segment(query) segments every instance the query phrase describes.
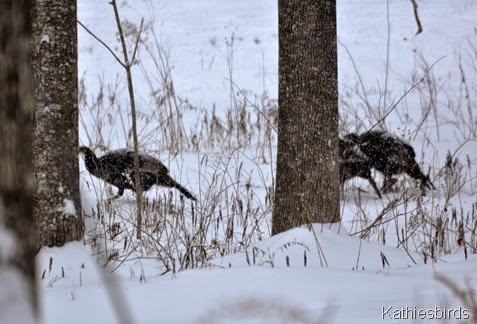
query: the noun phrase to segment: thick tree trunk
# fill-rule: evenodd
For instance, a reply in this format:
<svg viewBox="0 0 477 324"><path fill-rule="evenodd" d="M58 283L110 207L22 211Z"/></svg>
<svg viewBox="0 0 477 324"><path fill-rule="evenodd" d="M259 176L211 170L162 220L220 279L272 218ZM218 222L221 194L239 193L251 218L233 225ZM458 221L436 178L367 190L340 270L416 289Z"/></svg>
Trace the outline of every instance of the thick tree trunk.
<svg viewBox="0 0 477 324"><path fill-rule="evenodd" d="M32 132L31 128L32 98L30 63L30 52L28 38L28 9L29 1L9 0L0 2L0 148L0 242L0 298L1 302L0 323L8 323L19 322L26 323L34 320L34 314L36 307L35 278L35 260L36 249L34 235L32 201L33 203L33 177L31 165L32 149Z"/></svg>
<svg viewBox="0 0 477 324"><path fill-rule="evenodd" d="M83 224L79 190L78 156L77 152L78 142L77 66L77 29L76 0L36 0L32 15L32 28L33 70L36 104L34 120L34 163L37 185L34 211L40 246L60 246L70 241L82 239L83 235Z"/></svg>
<svg viewBox="0 0 477 324"><path fill-rule="evenodd" d="M279 109L276 190L272 224L272 235L303 224L316 222L325 223L339 221L339 194L338 124L337 59L336 10L336 1L279 0Z"/></svg>

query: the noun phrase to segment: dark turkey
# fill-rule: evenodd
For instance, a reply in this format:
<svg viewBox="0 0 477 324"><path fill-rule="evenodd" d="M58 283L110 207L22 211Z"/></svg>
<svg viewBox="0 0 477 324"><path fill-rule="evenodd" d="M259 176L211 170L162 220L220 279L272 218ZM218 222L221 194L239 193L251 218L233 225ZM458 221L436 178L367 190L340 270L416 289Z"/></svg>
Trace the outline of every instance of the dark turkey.
<svg viewBox="0 0 477 324"><path fill-rule="evenodd" d="M135 192L134 154L133 149L121 149L110 152L98 158L89 147L81 146L78 151L84 155L86 169L93 175L117 187L119 190L117 194L113 199L123 196L125 188ZM196 198L186 189L169 176L169 171L159 160L145 153L139 152L139 159L140 179L143 192L147 191L154 185L176 188L187 198L196 201Z"/></svg>
<svg viewBox="0 0 477 324"><path fill-rule="evenodd" d="M360 177L366 179L371 185L379 198L381 198L381 194L374 179L371 174L371 163L366 156L352 139L346 137L343 139L339 139L340 177L340 182L342 187L346 181L355 177Z"/></svg>
<svg viewBox="0 0 477 324"><path fill-rule="evenodd" d="M384 179L382 191L389 191L397 180L393 176L405 173L414 179L420 182L421 189L424 193L426 189L435 188L430 180L428 175L424 175L421 170L415 159L416 155L412 146L392 135L388 133L380 131L369 131L360 135L352 134L345 136L345 139L355 143L361 154L365 156L369 166L380 172L384 175Z"/></svg>

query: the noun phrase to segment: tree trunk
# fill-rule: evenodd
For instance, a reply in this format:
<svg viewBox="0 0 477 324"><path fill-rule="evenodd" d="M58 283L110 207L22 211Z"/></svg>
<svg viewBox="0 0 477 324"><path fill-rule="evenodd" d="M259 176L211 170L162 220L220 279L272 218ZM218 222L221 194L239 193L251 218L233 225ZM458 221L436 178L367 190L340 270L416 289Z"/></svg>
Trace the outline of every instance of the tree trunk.
<svg viewBox="0 0 477 324"><path fill-rule="evenodd" d="M0 313L0 322L4 323L23 322L21 323L33 322L36 308L35 277L35 259L36 249L34 235L32 201L33 203L33 175L31 166L32 148L32 132L31 128L32 100L30 65L30 54L28 38L29 1L9 0L1 0L0 5L0 169L0 240L2 247L0 251L0 298L2 306Z"/></svg>
<svg viewBox="0 0 477 324"><path fill-rule="evenodd" d="M37 184L35 199L34 211L40 246L61 246L69 241L80 240L83 236L83 223L79 192L78 145L77 54L77 21L75 0L36 0L32 13L32 32L33 70L36 104L34 120L34 165Z"/></svg>
<svg viewBox="0 0 477 324"><path fill-rule="evenodd" d="M279 0L279 106L276 190L272 224L272 235L306 223L330 223L339 221L339 195L338 120L336 5L336 2L332 1Z"/></svg>

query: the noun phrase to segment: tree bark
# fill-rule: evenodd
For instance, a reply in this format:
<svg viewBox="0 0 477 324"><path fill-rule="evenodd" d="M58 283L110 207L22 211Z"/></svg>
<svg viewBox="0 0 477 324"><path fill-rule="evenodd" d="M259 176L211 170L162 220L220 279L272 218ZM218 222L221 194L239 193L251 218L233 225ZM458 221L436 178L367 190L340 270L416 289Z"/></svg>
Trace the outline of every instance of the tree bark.
<svg viewBox="0 0 477 324"><path fill-rule="evenodd" d="M279 0L279 104L276 190L272 222L272 234L276 234L300 225L314 222L329 223L339 221L339 194L338 124L337 58L336 1Z"/></svg>
<svg viewBox="0 0 477 324"><path fill-rule="evenodd" d="M37 185L35 199L34 211L40 246L61 246L70 241L79 240L83 237L83 223L79 190L78 148L77 53L77 17L75 0L36 0L32 13L32 30L33 70L36 104L34 119L34 166Z"/></svg>
<svg viewBox="0 0 477 324"><path fill-rule="evenodd" d="M32 150L32 131L31 127L32 99L29 40L28 42L29 0L5 0L0 2L0 169L0 240L3 247L0 251L0 298L2 306L0 312L0 322L4 323L33 321L36 308L35 275L35 259L36 249L33 226L33 212L32 207L34 182L31 164Z"/></svg>

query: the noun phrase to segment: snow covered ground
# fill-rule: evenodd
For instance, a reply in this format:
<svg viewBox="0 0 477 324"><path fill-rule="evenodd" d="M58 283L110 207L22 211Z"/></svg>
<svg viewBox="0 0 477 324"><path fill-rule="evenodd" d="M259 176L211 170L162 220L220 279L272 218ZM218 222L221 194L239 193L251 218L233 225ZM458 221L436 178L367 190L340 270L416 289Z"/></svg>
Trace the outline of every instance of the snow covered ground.
<svg viewBox="0 0 477 324"><path fill-rule="evenodd" d="M43 323L290 323L295 322L360 323L395 322L391 316L419 320L419 309L435 319L445 315L451 324L468 317L469 307L437 279L443 274L462 289L477 292L477 265L475 225L477 221L477 111L475 101L477 90L477 2L468 0L448 1L418 0L423 33L417 36L411 1L351 0L337 1L340 101L342 132L366 130L415 85L388 117L383 127L413 144L420 164L438 189L420 200L415 197L411 181L404 182L405 189L378 199L365 181L348 182L342 201L342 226L314 225L314 231L301 227L269 238L271 209L267 201L273 181L276 136L268 136L255 120L246 122L247 131L233 140L217 135L214 144L185 145L181 151L164 149L157 100L165 97L154 61L141 46L138 58L142 61L134 70L142 147L163 160L175 178L199 197L196 207L158 187L145 194L150 203L146 209L145 226L150 235L144 247L130 242L134 213L134 195L130 193L109 205L105 203L110 187L87 173L81 161L81 192L87 224L86 244L72 243L64 247L43 249L37 257ZM200 129L213 130L213 110L225 126L236 104L230 97L243 98L236 88L230 91L230 79L255 102L265 94L272 99L277 97L278 65L277 1L178 0L174 1L138 1L119 8L122 18L138 25L142 16L153 23L155 34L164 51L178 104L168 106L181 111L186 136L209 139ZM97 153L130 145L125 75L108 51L79 27L79 69L88 103L81 106L80 143L94 147ZM107 1L79 0L78 19L117 51L118 47L112 9ZM204 262L175 273L163 263L172 261L163 251L170 251L180 267L187 240L205 245ZM383 217L383 224L369 231L362 232L393 200L398 205ZM458 242L458 222L464 223L467 251ZM204 236L192 217L198 217L210 225ZM167 239L180 237L182 242L173 247ZM254 119L254 108L246 107L247 118ZM455 166L445 168L448 151ZM438 218L446 232L438 236ZM263 109L273 107L273 100L259 106ZM429 226L412 223L424 218ZM263 134L247 140L245 134ZM97 100L102 85L104 98ZM151 28L147 38L154 44ZM160 95L150 96L155 89ZM154 246L158 242L168 248Z"/></svg>
<svg viewBox="0 0 477 324"><path fill-rule="evenodd" d="M129 314L137 323L285 323L302 322L309 323L367 323L394 322L390 316L398 309L400 316L410 318L415 308L435 311L435 306L442 311L459 310L462 317L466 316L464 305L434 278L438 274L448 276L464 288L476 288L477 255L473 255L465 262L461 256L452 255L444 257L434 264L414 265L405 251L366 241L362 241L316 225L320 243L329 267L321 267L316 256L316 251L309 251L309 259L306 268L303 262L304 246L293 246L283 251L279 248L282 244L295 241L307 244L313 249L313 237L307 229L295 229L262 242L262 247L269 247L274 258L267 256L255 265L247 265L244 255L235 255L215 261L219 267L180 272L175 276L168 275L158 276L155 268L144 261L142 267L146 277L141 281L138 273L108 279L90 255L81 243L72 243L62 248L44 249L38 257L41 271L45 269L47 273L41 283L45 323L119 323L117 315ZM382 268L381 253L385 256L389 264ZM118 298L119 310L112 305L111 298ZM49 257L53 258L52 271L49 271ZM290 267L286 267L285 256L290 258ZM275 263L273 268L266 262L273 259ZM62 267L66 274L62 278Z"/></svg>

